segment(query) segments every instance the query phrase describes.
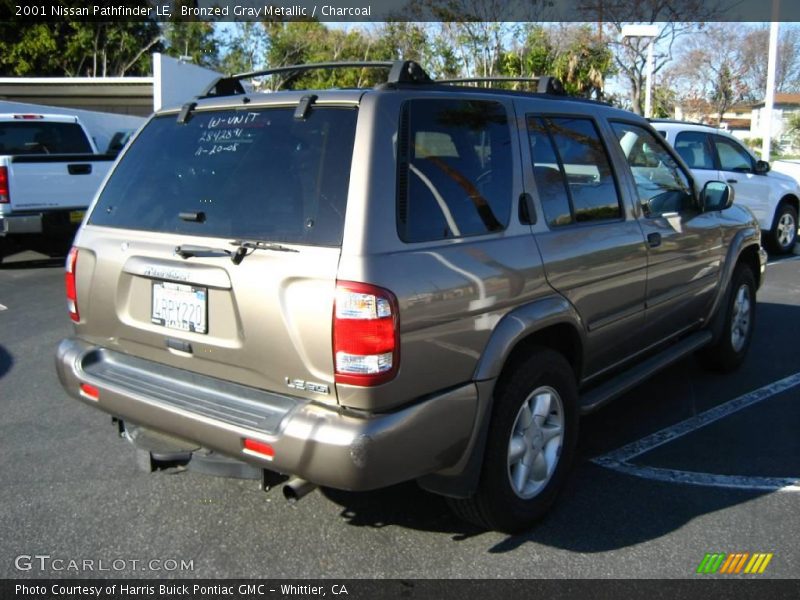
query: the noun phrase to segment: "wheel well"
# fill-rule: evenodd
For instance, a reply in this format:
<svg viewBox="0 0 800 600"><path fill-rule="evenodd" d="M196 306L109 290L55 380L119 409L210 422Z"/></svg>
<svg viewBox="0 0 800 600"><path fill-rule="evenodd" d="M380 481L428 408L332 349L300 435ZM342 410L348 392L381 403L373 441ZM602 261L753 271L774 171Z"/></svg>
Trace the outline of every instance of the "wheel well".
<svg viewBox="0 0 800 600"><path fill-rule="evenodd" d="M535 347L545 347L556 351L563 355L572 367L576 377L576 381L579 381L582 367L582 343L578 332L572 325L561 323L544 328L529 335L516 343L506 360L501 375L501 379L506 371L529 355L531 350Z"/></svg>
<svg viewBox="0 0 800 600"><path fill-rule="evenodd" d="M761 273L758 247L751 245L743 250L738 259L737 264L745 264L750 267L754 275L756 281L757 287L761 285Z"/></svg>

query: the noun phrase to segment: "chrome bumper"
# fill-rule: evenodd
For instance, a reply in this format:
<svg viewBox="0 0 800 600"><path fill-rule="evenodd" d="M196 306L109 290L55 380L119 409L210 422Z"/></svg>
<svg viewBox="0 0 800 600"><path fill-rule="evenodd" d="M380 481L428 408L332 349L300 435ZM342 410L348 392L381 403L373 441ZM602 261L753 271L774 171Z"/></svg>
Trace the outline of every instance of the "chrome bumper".
<svg viewBox="0 0 800 600"><path fill-rule="evenodd" d="M347 490L369 490L413 479L456 465L467 448L477 415L478 391L473 383L424 400L392 413L358 416L302 399L274 394L148 361L94 346L76 338L67 338L58 345L56 367L61 383L71 396L122 419L182 438L263 468L297 476L317 484ZM244 439L265 442L275 451L272 459L244 450ZM81 390L81 383L93 386L99 392L96 400Z"/></svg>

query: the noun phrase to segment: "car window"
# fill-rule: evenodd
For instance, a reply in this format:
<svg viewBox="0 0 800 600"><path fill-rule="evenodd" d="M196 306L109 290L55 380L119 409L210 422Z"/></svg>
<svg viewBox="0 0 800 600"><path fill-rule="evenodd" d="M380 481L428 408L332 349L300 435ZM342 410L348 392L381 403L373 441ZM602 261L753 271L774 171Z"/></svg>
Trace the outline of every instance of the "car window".
<svg viewBox="0 0 800 600"><path fill-rule="evenodd" d="M532 149L534 176L541 196L555 195L543 200L543 209L550 225L560 225L622 218L622 211L615 179L610 166L610 162L595 124L588 118L528 116L529 139ZM565 183L570 212L567 216L561 186Z"/></svg>
<svg viewBox="0 0 800 600"><path fill-rule="evenodd" d="M92 153L92 148L81 126L76 123L52 122L27 119L0 123L0 154L18 155L37 154Z"/></svg>
<svg viewBox="0 0 800 600"><path fill-rule="evenodd" d="M714 162L712 153L708 143L707 133L692 131L685 131L677 134L674 146L677 152L689 167L695 169L714 169Z"/></svg>
<svg viewBox="0 0 800 600"><path fill-rule="evenodd" d="M571 206L567 187L566 178L557 156L555 147L543 120L538 117L528 117L528 123L529 143L530 143L534 179L546 221L551 226L565 225L573 222Z"/></svg>
<svg viewBox="0 0 800 600"><path fill-rule="evenodd" d="M753 164L752 157L744 148L734 141L723 137L714 135L712 139L719 158L721 170L728 171L747 172L751 172L753 168Z"/></svg>
<svg viewBox="0 0 800 600"><path fill-rule="evenodd" d="M357 114L355 109L317 107L304 119L295 119L293 108L205 111L194 113L186 123L178 123L175 115L161 116L150 121L125 154L103 190L89 220L91 224L140 230L328 246L341 245ZM184 220L181 213L198 214L199 218Z"/></svg>
<svg viewBox="0 0 800 600"><path fill-rule="evenodd" d="M694 205L693 195L689 177L671 155L662 140L643 127L626 123L613 122L612 127L630 167L634 178L639 199L647 217L655 217L665 214L691 210Z"/></svg>
<svg viewBox="0 0 800 600"><path fill-rule="evenodd" d="M403 109L399 148L397 212L398 235L404 242L419 242L461 237L501 231L507 227L510 217L513 176L510 123L503 105L494 101L420 99L407 102Z"/></svg>

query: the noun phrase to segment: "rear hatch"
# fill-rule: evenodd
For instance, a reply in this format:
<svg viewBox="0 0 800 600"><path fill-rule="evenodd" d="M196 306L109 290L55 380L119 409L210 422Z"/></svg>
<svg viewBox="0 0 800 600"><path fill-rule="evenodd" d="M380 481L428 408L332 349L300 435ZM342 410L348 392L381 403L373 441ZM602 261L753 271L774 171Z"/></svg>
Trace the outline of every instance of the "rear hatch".
<svg viewBox="0 0 800 600"><path fill-rule="evenodd" d="M293 107L198 110L183 120L173 114L155 117L133 142L109 179L77 241L79 335L98 344L147 359L263 389L335 403L331 323L357 115L355 105L317 107L297 117Z"/></svg>

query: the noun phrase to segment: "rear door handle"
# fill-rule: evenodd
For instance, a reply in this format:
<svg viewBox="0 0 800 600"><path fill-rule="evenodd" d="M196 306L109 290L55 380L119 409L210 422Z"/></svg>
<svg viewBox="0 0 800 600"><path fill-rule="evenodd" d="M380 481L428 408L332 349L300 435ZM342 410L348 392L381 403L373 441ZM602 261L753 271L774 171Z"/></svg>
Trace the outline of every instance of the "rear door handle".
<svg viewBox="0 0 800 600"><path fill-rule="evenodd" d="M648 244L652 249L661 245L662 238L660 233L655 232L647 235L647 240Z"/></svg>
<svg viewBox="0 0 800 600"><path fill-rule="evenodd" d="M738 183L738 180L734 179L729 179L728 178L727 183L732 184L734 184Z"/></svg>
<svg viewBox="0 0 800 600"><path fill-rule="evenodd" d="M92 170L92 164L68 164L68 171L70 175L84 175L91 174Z"/></svg>

